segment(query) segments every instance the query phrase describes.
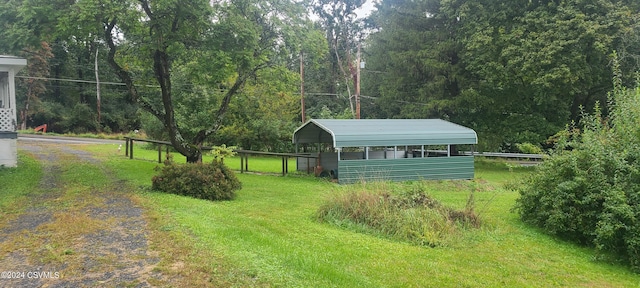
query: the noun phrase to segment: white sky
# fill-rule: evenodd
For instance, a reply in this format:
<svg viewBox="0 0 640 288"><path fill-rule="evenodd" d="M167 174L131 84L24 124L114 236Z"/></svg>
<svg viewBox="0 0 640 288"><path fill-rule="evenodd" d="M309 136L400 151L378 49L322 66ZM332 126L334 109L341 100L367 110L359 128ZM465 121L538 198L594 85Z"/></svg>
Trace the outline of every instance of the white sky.
<svg viewBox="0 0 640 288"><path fill-rule="evenodd" d="M368 16L371 12L371 11L375 9L374 2L376 0L367 0L363 6L355 11L358 16L357 18L363 18Z"/></svg>

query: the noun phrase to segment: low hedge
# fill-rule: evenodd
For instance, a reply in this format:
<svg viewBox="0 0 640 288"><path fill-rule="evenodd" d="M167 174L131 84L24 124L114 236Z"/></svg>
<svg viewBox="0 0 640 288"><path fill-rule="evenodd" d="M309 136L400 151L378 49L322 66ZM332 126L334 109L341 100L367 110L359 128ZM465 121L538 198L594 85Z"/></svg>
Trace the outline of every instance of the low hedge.
<svg viewBox="0 0 640 288"><path fill-rule="evenodd" d="M168 161L160 170L160 173L152 178L152 189L168 193L187 196L207 200L231 200L235 198L235 191L241 188L241 183L233 172L221 162L216 161L207 164L199 163L176 164Z"/></svg>

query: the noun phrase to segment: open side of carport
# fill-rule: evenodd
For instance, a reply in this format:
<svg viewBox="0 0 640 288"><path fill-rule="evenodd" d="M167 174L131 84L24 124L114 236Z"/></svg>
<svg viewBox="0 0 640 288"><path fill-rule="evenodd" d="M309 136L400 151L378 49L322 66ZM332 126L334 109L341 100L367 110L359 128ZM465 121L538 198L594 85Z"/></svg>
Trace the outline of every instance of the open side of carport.
<svg viewBox="0 0 640 288"><path fill-rule="evenodd" d="M474 130L440 119L367 119L349 120L327 119L312 119L296 129L293 135L293 142L296 147L296 153L308 153L319 156L317 163L310 163L307 157L298 159L298 169L303 171L313 169L320 173L337 179L339 183L351 183L360 181L383 180L399 181L429 179L472 179L474 175L473 149L478 140ZM471 153L459 153L461 145L465 145Z"/></svg>

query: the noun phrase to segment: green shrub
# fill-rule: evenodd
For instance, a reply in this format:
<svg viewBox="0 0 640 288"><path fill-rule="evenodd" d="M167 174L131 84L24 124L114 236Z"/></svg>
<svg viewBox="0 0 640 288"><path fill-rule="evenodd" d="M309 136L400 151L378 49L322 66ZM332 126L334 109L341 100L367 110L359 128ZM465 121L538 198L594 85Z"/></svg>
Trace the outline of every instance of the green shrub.
<svg viewBox="0 0 640 288"><path fill-rule="evenodd" d="M634 269L640 271L640 128L640 89L630 90L621 87L620 83L615 81L614 91L611 95L610 114L608 119L603 117L597 105L593 115L585 115L581 122L581 129L568 129L559 135L555 151L520 188L521 197L517 200L516 209L524 221L540 227L549 233L580 243L594 246L598 251L620 256L628 261Z"/></svg>
<svg viewBox="0 0 640 288"><path fill-rule="evenodd" d="M230 169L220 162L214 161L208 164L198 163L176 164L170 161L166 161L164 166L160 169L160 173L152 178L152 189L174 194L209 200L231 200L235 198L235 191L241 188L241 183Z"/></svg>
<svg viewBox="0 0 640 288"><path fill-rule="evenodd" d="M521 152L527 154L543 154L544 152L539 146L526 142L524 143L522 143L516 144L517 149Z"/></svg>
<svg viewBox="0 0 640 288"><path fill-rule="evenodd" d="M358 185L350 186L351 190L335 195L319 208L317 215L319 220L335 224L342 227L351 228L359 232L382 235L394 239L431 247L444 245L462 227L479 227L480 221L473 209L472 197L464 210L456 210L445 206L425 192L425 187L421 184L416 184L412 186L400 185L400 191L392 191L390 184L382 184L378 183L353 190Z"/></svg>

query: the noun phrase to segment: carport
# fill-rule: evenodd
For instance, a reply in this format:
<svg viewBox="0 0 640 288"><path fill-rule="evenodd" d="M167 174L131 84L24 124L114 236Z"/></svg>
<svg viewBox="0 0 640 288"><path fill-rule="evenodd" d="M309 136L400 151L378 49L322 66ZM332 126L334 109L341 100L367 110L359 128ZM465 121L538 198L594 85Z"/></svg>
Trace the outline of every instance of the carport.
<svg viewBox="0 0 640 288"><path fill-rule="evenodd" d="M356 120L320 119L311 119L295 130L293 138L297 153L308 153L319 158L316 163L309 163L308 158L299 158L297 163L298 170L305 171L313 169L319 174L332 177L340 183L351 183L360 181L383 180L399 181L429 179L474 179L474 146L477 142L476 132L472 129L440 119L360 119Z"/></svg>

